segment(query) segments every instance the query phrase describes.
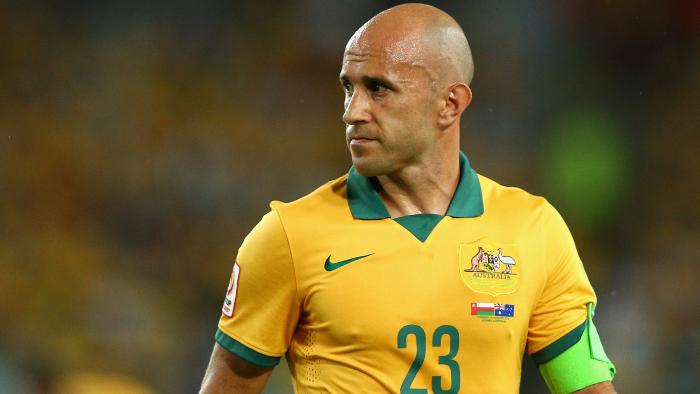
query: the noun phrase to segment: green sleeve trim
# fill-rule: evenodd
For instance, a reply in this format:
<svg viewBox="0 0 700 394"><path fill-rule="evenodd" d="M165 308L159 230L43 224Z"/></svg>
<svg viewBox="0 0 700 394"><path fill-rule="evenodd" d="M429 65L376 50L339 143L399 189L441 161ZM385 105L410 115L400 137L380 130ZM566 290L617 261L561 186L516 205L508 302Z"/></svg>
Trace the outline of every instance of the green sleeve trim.
<svg viewBox="0 0 700 394"><path fill-rule="evenodd" d="M617 370L605 353L597 331L592 320L592 304L589 304L589 313L584 333L578 342L552 360L539 366L540 371L551 393L556 394L570 393L600 382L612 381Z"/></svg>
<svg viewBox="0 0 700 394"><path fill-rule="evenodd" d="M216 341L223 347L232 353L249 362L261 366L269 367L277 365L280 361L281 357L268 356L260 353L248 347L232 338L219 329L217 329L215 336Z"/></svg>
<svg viewBox="0 0 700 394"><path fill-rule="evenodd" d="M579 342L586 328L586 320L584 322L559 339L538 352L532 354L531 356L537 365L543 364L553 359L565 351L578 342Z"/></svg>

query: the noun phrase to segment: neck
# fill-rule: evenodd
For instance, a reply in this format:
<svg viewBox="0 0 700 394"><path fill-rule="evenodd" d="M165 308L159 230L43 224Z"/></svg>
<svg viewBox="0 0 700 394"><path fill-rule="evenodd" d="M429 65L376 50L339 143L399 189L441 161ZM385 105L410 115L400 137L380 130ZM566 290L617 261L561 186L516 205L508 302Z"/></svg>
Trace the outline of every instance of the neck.
<svg viewBox="0 0 700 394"><path fill-rule="evenodd" d="M418 214L430 214L445 215L458 185L460 176L459 151L458 147L449 152L443 152L431 159L421 161L405 167L393 174L378 176L377 179L381 187L379 194L392 218Z"/></svg>

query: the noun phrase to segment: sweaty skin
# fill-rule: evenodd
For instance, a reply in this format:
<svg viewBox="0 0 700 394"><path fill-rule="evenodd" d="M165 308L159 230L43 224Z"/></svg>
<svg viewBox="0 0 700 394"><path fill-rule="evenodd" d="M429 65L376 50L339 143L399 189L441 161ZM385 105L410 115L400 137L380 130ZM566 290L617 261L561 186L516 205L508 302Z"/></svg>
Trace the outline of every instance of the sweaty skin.
<svg viewBox="0 0 700 394"><path fill-rule="evenodd" d="M384 11L372 18L356 31L346 46L346 54L358 51L383 51L395 63L404 63L418 67L424 67L435 80L470 83L473 76L473 64L471 52L465 35L458 23L449 15L437 8L422 4L404 4Z"/></svg>
<svg viewBox="0 0 700 394"><path fill-rule="evenodd" d="M345 92L345 112L342 118L346 124L346 138L355 168L363 175L376 177L381 187L380 194L392 217L421 213L445 214L458 183L459 173L459 121L461 114L471 101L471 91L468 86L473 74L471 54L465 35L455 20L441 10L423 4L406 4L386 10L370 20L353 35L346 46L340 78Z"/></svg>

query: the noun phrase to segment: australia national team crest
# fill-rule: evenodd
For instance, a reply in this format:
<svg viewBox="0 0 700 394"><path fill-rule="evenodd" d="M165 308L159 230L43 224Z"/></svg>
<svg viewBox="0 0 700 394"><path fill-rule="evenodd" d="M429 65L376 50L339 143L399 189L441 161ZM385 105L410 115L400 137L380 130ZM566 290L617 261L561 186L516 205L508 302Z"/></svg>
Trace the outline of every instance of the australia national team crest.
<svg viewBox="0 0 700 394"><path fill-rule="evenodd" d="M459 256L460 273L463 280L469 288L475 292L489 294L494 296L513 293L518 289L522 274L522 263L519 259L516 247L511 244L492 244L484 242L468 244L461 244Z"/></svg>

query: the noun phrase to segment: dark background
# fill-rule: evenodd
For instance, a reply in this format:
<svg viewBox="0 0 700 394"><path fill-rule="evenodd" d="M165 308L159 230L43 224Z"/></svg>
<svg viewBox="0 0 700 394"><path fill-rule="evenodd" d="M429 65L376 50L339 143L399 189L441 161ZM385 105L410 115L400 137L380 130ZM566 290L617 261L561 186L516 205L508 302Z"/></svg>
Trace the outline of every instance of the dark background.
<svg viewBox="0 0 700 394"><path fill-rule="evenodd" d="M0 393L67 393L138 392L187 393L197 390L213 344L213 336L235 253L244 236L267 210L269 200L291 201L350 168L342 121L342 95L337 79L345 42L362 23L394 1L170 2L111 1L77 2L2 1L0 9ZM596 321L607 352L619 368L615 383L621 393L697 393L700 364L700 207L700 4L696 1L619 2L595 1L434 2L459 20L469 38L475 60L474 101L463 117L462 147L478 171L505 185L514 185L548 198L568 221L599 299ZM541 393L544 387L527 357L522 392ZM277 368L268 392L287 392L286 367ZM498 365L477 367L496 378L501 372Z"/></svg>

